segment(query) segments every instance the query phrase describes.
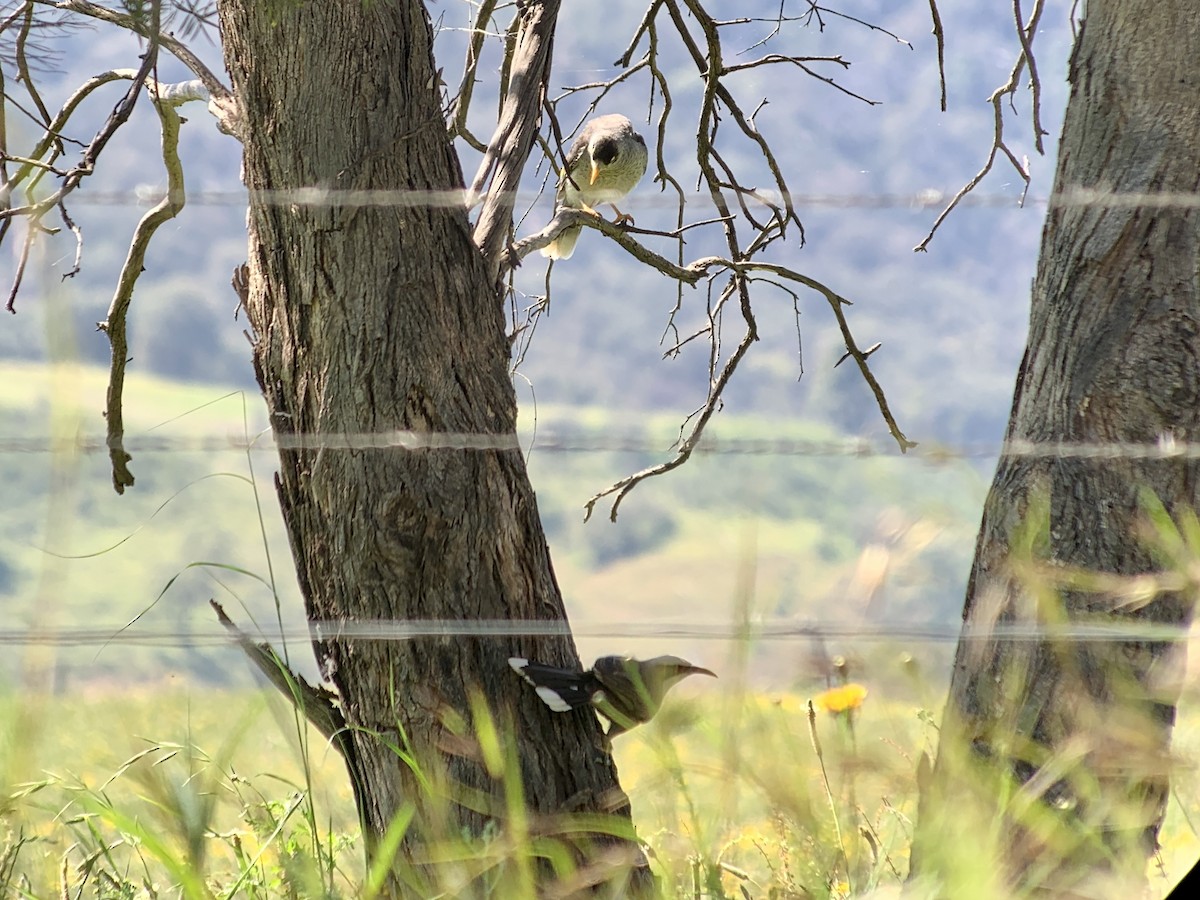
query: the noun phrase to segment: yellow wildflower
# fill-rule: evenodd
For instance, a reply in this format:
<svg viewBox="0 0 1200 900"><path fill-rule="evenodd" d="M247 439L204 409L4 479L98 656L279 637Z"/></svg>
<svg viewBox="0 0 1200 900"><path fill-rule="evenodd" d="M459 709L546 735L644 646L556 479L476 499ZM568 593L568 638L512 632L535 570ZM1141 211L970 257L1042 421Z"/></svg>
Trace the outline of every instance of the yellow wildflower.
<svg viewBox="0 0 1200 900"><path fill-rule="evenodd" d="M868 692L865 686L857 683L851 682L844 685L828 689L815 697L814 704L824 710L831 713L841 713L860 708Z"/></svg>

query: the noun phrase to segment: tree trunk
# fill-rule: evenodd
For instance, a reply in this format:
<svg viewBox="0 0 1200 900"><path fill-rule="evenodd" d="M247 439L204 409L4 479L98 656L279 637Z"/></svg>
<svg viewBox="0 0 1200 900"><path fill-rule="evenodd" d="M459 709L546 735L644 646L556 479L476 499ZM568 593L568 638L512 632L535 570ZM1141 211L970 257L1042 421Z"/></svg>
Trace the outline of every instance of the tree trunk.
<svg viewBox="0 0 1200 900"><path fill-rule="evenodd" d="M1188 579L1156 578L1171 562L1161 536L1196 510L1200 481L1196 454L1171 455L1169 443L1200 440L1200 211L1193 202L1200 180L1200 22L1190 4L1145 0L1091 0L1070 68L1071 93L1033 296L1028 344L1018 378L1007 437L1034 450L1006 447L985 506L936 765L924 783L912 873L941 878L945 895L956 896L981 874L976 844L991 829L1001 882L1067 896L1095 877L1128 884L1143 881L1147 855L1155 849L1167 797L1170 734L1184 665L1185 642L1127 633L1141 626L1189 626L1195 589ZM1126 632L1118 640L1089 639L1070 628L1108 625ZM1010 632L1037 627L1047 632L1027 641Z"/></svg>
<svg viewBox="0 0 1200 900"><path fill-rule="evenodd" d="M480 835L489 821L506 826L505 792L515 789L485 765L475 738L473 699L481 697L515 750L528 806L536 833L557 834L551 814L606 812L628 821L629 807L593 716L553 716L507 666L514 654L566 665L579 664L516 435L516 408L502 306L467 221L460 167L442 119L429 16L417 0L222 1L220 19L227 64L245 116L244 177L250 193L248 313L257 337L253 356L280 448L279 494L310 621L323 623L315 648L323 670L337 688L350 733L348 759L369 847L410 803L417 813L401 851L409 861L420 861L426 842L447 835ZM397 640L334 639L337 622L403 623L423 620L480 623L532 620L563 624L561 636L454 635ZM593 837L600 842L640 859L633 842ZM287 193L304 187L332 192L311 202ZM363 203L381 192L397 192L384 204Z"/></svg>

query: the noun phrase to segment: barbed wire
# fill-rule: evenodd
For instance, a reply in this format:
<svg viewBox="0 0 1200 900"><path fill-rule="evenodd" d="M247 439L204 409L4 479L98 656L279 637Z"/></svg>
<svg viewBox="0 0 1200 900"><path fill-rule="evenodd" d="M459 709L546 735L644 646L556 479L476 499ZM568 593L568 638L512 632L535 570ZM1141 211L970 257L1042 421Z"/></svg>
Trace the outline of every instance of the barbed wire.
<svg viewBox="0 0 1200 900"><path fill-rule="evenodd" d="M639 435L604 434L580 436L501 434L392 430L375 432L265 433L249 438L230 434L134 435L125 437L124 449L141 454L226 451L272 453L282 450L367 450L371 449L507 451L522 449L536 454L659 453L671 442ZM1200 460L1200 442L1186 442L1166 435L1154 443L1043 441L1016 440L957 444L924 442L902 455L893 442L860 437L834 439L753 438L705 437L695 449L695 455L726 456L859 457L902 457L936 463L976 459L991 459L999 456L1050 459ZM73 435L68 437L36 436L0 438L0 454L68 453L85 455L108 454L109 446L102 436Z"/></svg>
<svg viewBox="0 0 1200 900"><path fill-rule="evenodd" d="M316 187L279 190L203 190L187 193L187 205L246 207L252 193L264 204L283 206L356 208L381 207L460 207L471 203L466 190L338 190ZM1111 208L1200 208L1200 192L1120 192L1089 188L1074 188L1048 196L1022 197L1019 192L966 194L958 203L958 207L1013 208L1020 206L1101 206ZM763 189L756 193L765 203L780 205L789 200L796 208L941 209L954 195L954 191L930 188L911 193L791 194L786 198L775 192ZM166 195L162 187L145 185L126 191L92 191L72 197L72 206L115 206L152 207ZM622 205L635 209L678 208L679 200L673 196L645 194L626 198ZM516 204L531 206L543 197L549 205L550 194L537 191L521 191L515 195ZM712 206L709 196L697 193L684 197L685 206Z"/></svg>
<svg viewBox="0 0 1200 900"><path fill-rule="evenodd" d="M274 628L257 637L274 642L401 641L428 638L485 638L562 636L611 639L683 639L713 641L776 641L825 640L834 641L951 643L960 641L1019 641L1064 640L1108 643L1130 641L1189 642L1200 639L1200 634L1183 627L1126 618L1116 623L998 623L987 625L936 624L887 621L857 623L784 620L762 621L743 625L719 623L583 623L572 625L562 621L509 620L385 620L327 621ZM0 628L0 646L49 646L64 647L106 645L172 647L222 646L235 643L227 630L215 624L211 627L158 629L115 627Z"/></svg>

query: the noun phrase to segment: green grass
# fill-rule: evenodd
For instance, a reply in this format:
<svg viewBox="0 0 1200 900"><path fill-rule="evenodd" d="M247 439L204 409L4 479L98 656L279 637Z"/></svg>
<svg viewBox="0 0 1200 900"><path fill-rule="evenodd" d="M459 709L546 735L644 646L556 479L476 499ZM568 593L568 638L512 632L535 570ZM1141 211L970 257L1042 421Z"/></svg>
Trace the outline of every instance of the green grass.
<svg viewBox="0 0 1200 900"><path fill-rule="evenodd" d="M331 751L310 745L308 776L286 712L254 693L194 692L133 692L94 699L43 698L25 708L12 696L0 708L0 722L40 721L35 745L8 743L0 760L7 800L3 806L10 864L4 895L53 896L63 886L106 885L113 890L184 884L183 895L203 895L186 884L205 884L217 897L255 886L265 896L285 896L289 879L341 896L355 896L363 871L345 776ZM832 782L827 792L801 701L794 695L740 697L695 693L672 702L652 724L617 740L618 760L642 836L647 840L669 896L690 895L698 879L710 896L718 883L734 897L739 883L752 888L752 897L802 887L814 896L839 896L849 871L829 857L836 813L852 831L860 813L849 804L856 789L882 854L868 862L856 848L854 876L866 883L892 879L903 870L912 792L911 767L897 748L920 740L921 725L910 711L894 712L908 721L901 732L888 720L889 744L868 742L851 766L845 722L823 713L817 724ZM870 699L861 714L864 722L873 720Z"/></svg>
<svg viewBox="0 0 1200 900"><path fill-rule="evenodd" d="M355 842L353 809L340 760L319 745L302 748L281 701L250 690L236 692L166 689L61 697L9 694L0 705L0 720L8 737L0 754L7 867L0 867L0 896L58 897L58 890L81 896L145 896L180 885L184 896L202 896L240 882L241 896L252 896L251 886L270 889L264 896L284 896L275 890L294 877L308 886L340 879L343 890L362 879L361 854L344 850ZM321 871L330 859L350 866L348 873Z"/></svg>
<svg viewBox="0 0 1200 900"><path fill-rule="evenodd" d="M0 751L0 895L33 898L69 896L358 897L367 878L345 774L335 753L316 741L301 749L290 713L279 698L250 691L212 691L197 686L185 689L109 692L84 698L8 694L0 704L0 727L8 737ZM739 693L734 675L719 690L680 689L655 721L616 740L615 752L637 825L668 897L848 897L897 888L906 873L915 806L916 758L935 738L913 699L923 688L916 680L876 683L854 713L818 711L810 727L806 696L795 693ZM445 885L455 885L453 896L523 897L516 861L543 849L515 844L501 831L483 840L442 843ZM1200 813L1194 776L1182 772L1163 837L1162 874L1151 872L1155 892L1163 895L1200 852L1200 841L1185 820ZM951 848L980 880L988 868L978 838L964 836L963 847ZM1188 719L1180 727L1179 750L1194 747L1198 728ZM496 777L507 778L503 734L496 734ZM999 897L981 889L969 896Z"/></svg>

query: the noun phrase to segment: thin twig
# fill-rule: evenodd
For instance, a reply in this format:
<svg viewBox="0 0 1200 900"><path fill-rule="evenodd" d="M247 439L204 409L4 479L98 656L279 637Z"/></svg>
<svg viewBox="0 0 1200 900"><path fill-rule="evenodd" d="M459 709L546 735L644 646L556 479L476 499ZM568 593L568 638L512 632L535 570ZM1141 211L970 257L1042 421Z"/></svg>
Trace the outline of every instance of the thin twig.
<svg viewBox="0 0 1200 900"><path fill-rule="evenodd" d="M1043 10L1044 0L1036 0L1029 22L1022 23L1019 0L1013 0L1015 18L1022 48L1006 82L994 90L987 100L993 107L993 140L986 160L981 168L955 195L939 215L923 240L914 247L914 252L927 252L929 244L939 228L953 210L991 171L998 153L1003 153L1025 184L1018 204L1022 206L1031 183L1031 176L1027 166L1020 162L1004 140L1003 97L1013 97L1020 82L1020 76L1026 65L1030 65L1031 83L1033 90L1033 116L1036 150L1044 154L1040 121L1040 83L1037 79L1032 50L1032 37Z"/></svg>
<svg viewBox="0 0 1200 900"><path fill-rule="evenodd" d="M22 282L31 248L36 235L36 229L31 225L25 235L20 252L16 269L5 307L6 311L15 314L15 300Z"/></svg>
<svg viewBox="0 0 1200 900"><path fill-rule="evenodd" d="M495 10L498 0L483 0L479 7L468 45L463 70L463 76L453 102L454 113L449 126L449 132L452 137L462 137L471 147L479 152L486 152L486 145L472 134L467 126L467 118L476 82L476 78L484 41L488 35L486 27Z"/></svg>
<svg viewBox="0 0 1200 900"><path fill-rule="evenodd" d="M76 247L72 268L62 276L62 280L73 277L80 272L83 248L83 240L82 231L69 214L64 203L60 202L59 211L64 223L76 238Z"/></svg>
<svg viewBox="0 0 1200 900"><path fill-rule="evenodd" d="M704 403L683 422L673 457L625 478L590 499L586 507L589 518L601 497L614 497L610 515L615 518L622 500L639 482L682 465L698 445L712 416L721 409L725 389L759 335L750 293L755 282L764 281L790 294L798 316L798 293L786 285L802 285L822 293L833 308L848 349L879 402L885 421L903 451L912 446L897 426L878 385L851 335L842 308L849 302L821 284L793 270L761 261L761 254L777 241L786 239L788 226L795 223L801 247L805 235L778 158L757 120L766 103L760 98L745 106L731 88L729 76L748 70L781 64L797 67L855 98L872 103L812 69L815 64L832 64L845 69L850 62L835 56L810 57L776 52L727 64L722 30L750 20L717 21L700 0L651 0L616 66L620 69L610 77L564 88L563 97L588 94L581 124L615 88L648 70L651 120L657 92L661 92L664 107L658 116L653 169L655 182L674 186L679 199L674 230L666 231L622 227L582 210L561 209L542 230L515 243L500 270L510 269L535 250L545 247L564 229L581 225L601 232L643 264L654 268L676 282L676 300L663 334L664 356L673 356L690 343L706 338L709 383ZM685 223L684 191L667 165L668 123L673 113L671 86L660 64L660 27L664 24L681 43L703 85L694 127L698 186L716 211L703 222ZM726 244L723 254L684 263L684 233L703 224L719 228ZM683 308L683 288L696 285L707 280L704 324L683 338L676 327L676 316ZM734 144L748 141L769 172L774 183L759 187L746 177ZM514 337L521 336L523 352L545 306L541 303L527 310L521 326L514 303ZM663 236L675 240L677 260L672 261L642 245L635 235ZM547 115L558 157L563 143L555 113L557 99L546 102ZM740 333L726 348L723 336L736 309ZM771 38L788 21L781 8ZM812 11L819 17L821 10L812 3Z"/></svg>
<svg viewBox="0 0 1200 900"><path fill-rule="evenodd" d="M35 3L82 15L112 24L133 32L148 40L154 40L179 60L201 80L211 95L210 107L228 133L236 136L240 130L238 123L240 119L233 94L209 68L181 41L170 34L153 35L140 18L116 11L85 0L31 0Z"/></svg>
<svg viewBox="0 0 1200 900"><path fill-rule="evenodd" d="M613 485L592 496L585 505L585 521L591 518L596 503L604 497L615 494L610 511L610 520L616 522L620 502L638 484L647 479L673 470L686 462L701 439L706 425L718 408L723 390L752 343L757 339L756 335L748 331L727 361L711 390L708 399L696 417L696 422L689 434L681 441L675 457L625 477Z"/></svg>
<svg viewBox="0 0 1200 900"><path fill-rule="evenodd" d="M936 0L929 0L932 23L932 33L935 38L937 49L938 68L940 87L940 108L942 112L947 112L947 92L945 68L945 38L943 26Z"/></svg>
<svg viewBox="0 0 1200 900"><path fill-rule="evenodd" d="M33 14L33 6L30 4L25 6L24 20L16 42L16 60L18 72L18 77L37 109L40 116L40 124L44 126L50 121L50 114L36 86L36 80L32 76L26 54L26 46L29 35L34 23Z"/></svg>
<svg viewBox="0 0 1200 900"><path fill-rule="evenodd" d="M764 57L748 63L725 66L722 74L729 74L766 65L789 63L799 68L808 75L827 84L846 95L872 106L878 105L881 101L869 99L849 89L837 82L834 78L817 73L805 64L805 60L834 62L845 68L849 68L850 63L838 57L789 57L776 54L769 54Z"/></svg>
<svg viewBox="0 0 1200 900"><path fill-rule="evenodd" d="M794 17L799 20L807 19L815 13L819 16L820 12L852 22L869 30L879 32L892 38L897 42L912 48L911 43L883 27L846 13L829 8L820 7L810 1L810 11L802 16ZM824 29L824 23L820 22L820 30Z"/></svg>

